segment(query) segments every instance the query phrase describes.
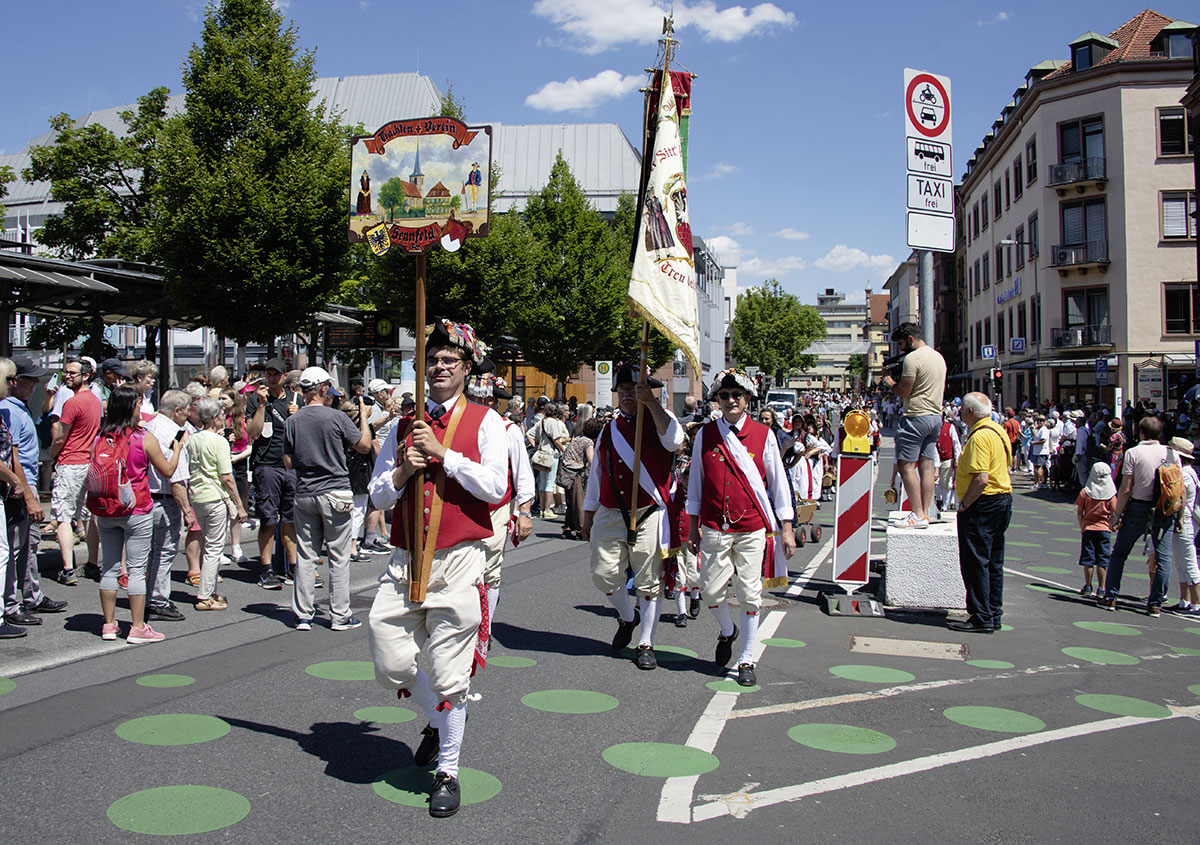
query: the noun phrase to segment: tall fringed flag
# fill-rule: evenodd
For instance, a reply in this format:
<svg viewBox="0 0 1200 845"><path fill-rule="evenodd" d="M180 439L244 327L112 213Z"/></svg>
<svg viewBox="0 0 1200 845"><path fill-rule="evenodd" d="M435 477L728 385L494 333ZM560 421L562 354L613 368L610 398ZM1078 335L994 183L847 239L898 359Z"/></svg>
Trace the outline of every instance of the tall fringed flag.
<svg viewBox="0 0 1200 845"><path fill-rule="evenodd" d="M655 123L653 148L640 216L628 297L631 307L683 351L697 374L701 372L699 361L699 315L691 230L688 222L686 181L679 122L680 116L669 74L663 73L658 76L661 91Z"/></svg>

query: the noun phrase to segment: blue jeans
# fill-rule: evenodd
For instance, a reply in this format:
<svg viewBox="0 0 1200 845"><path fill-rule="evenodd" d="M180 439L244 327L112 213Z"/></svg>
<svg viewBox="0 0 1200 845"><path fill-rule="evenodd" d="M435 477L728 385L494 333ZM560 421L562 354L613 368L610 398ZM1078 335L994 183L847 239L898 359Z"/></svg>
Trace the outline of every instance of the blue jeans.
<svg viewBox="0 0 1200 845"><path fill-rule="evenodd" d="M1152 502L1131 499L1126 506L1108 569L1105 594L1106 598L1113 599L1118 596L1125 563L1130 552L1142 535L1150 533L1156 557L1157 565L1147 606L1161 606L1168 590L1171 575L1174 517L1164 515L1155 508Z"/></svg>
<svg viewBox="0 0 1200 845"><path fill-rule="evenodd" d="M1111 541L1111 532L1100 530L1084 530L1082 534L1081 548L1079 561L1079 565L1087 567L1095 566L1105 569L1109 564Z"/></svg>

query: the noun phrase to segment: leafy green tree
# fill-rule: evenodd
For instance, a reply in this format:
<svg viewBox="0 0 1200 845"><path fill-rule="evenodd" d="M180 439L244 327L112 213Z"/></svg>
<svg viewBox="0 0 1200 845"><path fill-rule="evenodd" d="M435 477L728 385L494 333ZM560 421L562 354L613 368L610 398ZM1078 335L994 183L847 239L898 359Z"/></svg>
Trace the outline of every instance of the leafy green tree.
<svg viewBox="0 0 1200 845"><path fill-rule="evenodd" d="M385 182L379 190L379 202L381 206L388 209L389 215L389 221L394 220L396 210L403 207L404 201L404 181L398 177L393 177Z"/></svg>
<svg viewBox="0 0 1200 845"><path fill-rule="evenodd" d="M128 130L120 137L98 123L77 127L67 114L56 115L49 121L57 134L52 144L31 149L31 164L21 174L26 181L49 181L51 199L65 204L62 215L48 219L39 233L40 242L66 258L116 257L137 261L155 262L158 258L149 234L152 214L152 195L157 182L156 152L166 112L167 89L159 86L138 99L137 111L126 110L119 113Z"/></svg>
<svg viewBox="0 0 1200 845"><path fill-rule="evenodd" d="M336 290L348 250L345 223L349 177L349 140L344 128L319 105L310 105L315 61L313 52L297 53L295 26L285 27L271 0L221 0L206 11L200 44L193 45L183 69L187 111L166 121L159 151L157 201L154 241L178 306L185 313L198 314L221 334L241 342L267 341L305 325L313 312Z"/></svg>
<svg viewBox="0 0 1200 845"><path fill-rule="evenodd" d="M466 122L465 111L465 101L455 96L453 83L447 80L446 92L442 97L438 116L455 118L461 122Z"/></svg>
<svg viewBox="0 0 1200 845"><path fill-rule="evenodd" d="M49 316L41 318L29 333L26 339L26 346L32 349L57 350L75 345L78 340L83 340L80 348L87 349L89 354L98 360L118 356L118 350L100 333L97 337L92 337L92 319L85 317L75 317Z"/></svg>
<svg viewBox="0 0 1200 845"><path fill-rule="evenodd" d="M814 307L802 305L797 297L784 291L776 279L769 279L762 286L750 289L739 296L736 314L731 326L730 356L741 365L759 366L763 371L778 376L796 369L807 369L815 364L815 355L803 353L812 342L826 338L825 325Z"/></svg>

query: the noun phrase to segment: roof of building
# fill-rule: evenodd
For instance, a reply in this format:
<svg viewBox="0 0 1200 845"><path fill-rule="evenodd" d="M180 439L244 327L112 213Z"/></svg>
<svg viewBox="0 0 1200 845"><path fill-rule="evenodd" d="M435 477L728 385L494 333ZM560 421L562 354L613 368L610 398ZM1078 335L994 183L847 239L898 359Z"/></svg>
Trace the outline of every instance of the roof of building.
<svg viewBox="0 0 1200 845"><path fill-rule="evenodd" d="M869 315L871 324L887 324L890 296L887 294L873 294L870 295L870 313Z"/></svg>
<svg viewBox="0 0 1200 845"><path fill-rule="evenodd" d="M440 180L427 193L427 197L445 197L450 195L450 192Z"/></svg>
<svg viewBox="0 0 1200 845"><path fill-rule="evenodd" d="M1150 9L1146 9L1113 31L1107 38L1091 32L1071 43L1072 46L1083 42L1093 36L1102 43L1113 44L1115 48L1093 66L1103 66L1128 61L1145 60L1161 57L1151 55L1150 44L1165 27L1173 23L1172 19ZM1054 79L1070 73L1073 69L1073 63L1068 61L1044 78Z"/></svg>

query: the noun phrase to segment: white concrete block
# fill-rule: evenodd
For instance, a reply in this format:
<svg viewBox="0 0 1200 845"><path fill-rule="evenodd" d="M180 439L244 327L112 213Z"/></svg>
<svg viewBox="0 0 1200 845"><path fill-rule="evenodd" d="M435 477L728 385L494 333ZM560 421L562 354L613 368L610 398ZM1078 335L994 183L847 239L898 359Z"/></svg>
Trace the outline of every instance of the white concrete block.
<svg viewBox="0 0 1200 845"><path fill-rule="evenodd" d="M887 551L884 578L884 603L891 606L965 609L965 590L960 574L956 519L934 525L926 529L905 528L890 524L887 531Z"/></svg>

